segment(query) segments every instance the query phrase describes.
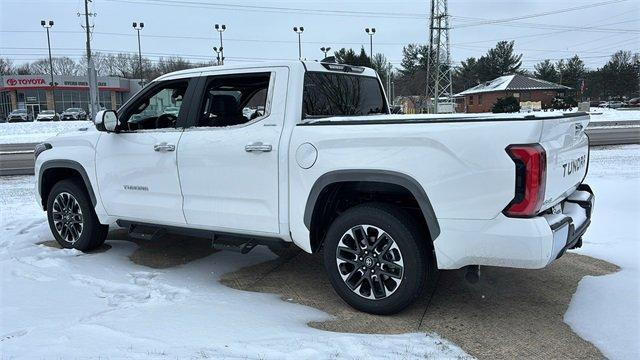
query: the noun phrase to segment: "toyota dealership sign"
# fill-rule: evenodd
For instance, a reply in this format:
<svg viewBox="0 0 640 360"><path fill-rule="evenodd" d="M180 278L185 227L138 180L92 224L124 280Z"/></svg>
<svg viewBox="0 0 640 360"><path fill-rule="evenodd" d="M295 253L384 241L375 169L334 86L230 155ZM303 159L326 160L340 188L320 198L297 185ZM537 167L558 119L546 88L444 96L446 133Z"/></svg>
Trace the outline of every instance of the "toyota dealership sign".
<svg viewBox="0 0 640 360"><path fill-rule="evenodd" d="M31 76L28 75L24 76L8 76L4 78L4 86L9 87L36 87L47 86L48 84L43 76Z"/></svg>

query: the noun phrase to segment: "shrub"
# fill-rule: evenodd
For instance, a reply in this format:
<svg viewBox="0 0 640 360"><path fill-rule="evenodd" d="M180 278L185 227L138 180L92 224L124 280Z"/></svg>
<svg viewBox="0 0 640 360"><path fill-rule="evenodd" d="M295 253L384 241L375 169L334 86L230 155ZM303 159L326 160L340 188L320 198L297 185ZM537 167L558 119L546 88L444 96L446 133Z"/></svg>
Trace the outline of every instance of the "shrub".
<svg viewBox="0 0 640 360"><path fill-rule="evenodd" d="M516 112L520 111L520 107L518 99L513 96L507 96L498 99L494 104L492 108L492 113L505 113Z"/></svg>

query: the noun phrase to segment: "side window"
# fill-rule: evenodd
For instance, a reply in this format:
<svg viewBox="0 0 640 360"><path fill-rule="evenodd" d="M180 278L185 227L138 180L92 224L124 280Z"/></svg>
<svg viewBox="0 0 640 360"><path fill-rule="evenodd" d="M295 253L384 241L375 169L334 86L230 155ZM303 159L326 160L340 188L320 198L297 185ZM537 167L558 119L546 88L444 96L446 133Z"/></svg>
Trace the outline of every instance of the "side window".
<svg viewBox="0 0 640 360"><path fill-rule="evenodd" d="M267 115L266 110L271 73L256 73L254 74L228 75L208 77L197 127L224 127L244 124Z"/></svg>
<svg viewBox="0 0 640 360"><path fill-rule="evenodd" d="M150 92L145 94L129 106L127 108L119 119L122 129L132 131L146 129L152 129L175 128L180 111L182 107L183 99L188 86L188 80L178 80L174 81L169 81L156 87Z"/></svg>

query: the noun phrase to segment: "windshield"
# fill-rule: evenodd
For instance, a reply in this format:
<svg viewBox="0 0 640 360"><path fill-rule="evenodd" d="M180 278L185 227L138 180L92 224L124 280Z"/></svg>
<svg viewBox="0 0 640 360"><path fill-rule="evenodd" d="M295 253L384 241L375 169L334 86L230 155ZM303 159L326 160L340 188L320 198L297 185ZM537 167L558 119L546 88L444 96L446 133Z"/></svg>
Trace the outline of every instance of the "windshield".
<svg viewBox="0 0 640 360"><path fill-rule="evenodd" d="M389 113L386 104L378 79L373 77L323 72L309 72L305 73L303 100L303 118L314 118L334 116L359 116L385 113Z"/></svg>
<svg viewBox="0 0 640 360"><path fill-rule="evenodd" d="M45 110L40 112L42 113L40 114L52 114L55 112L51 110Z"/></svg>
<svg viewBox="0 0 640 360"><path fill-rule="evenodd" d="M26 109L17 109L19 110L15 110L10 113L18 114L22 113L26 113Z"/></svg>
<svg viewBox="0 0 640 360"><path fill-rule="evenodd" d="M65 111L67 112L79 112L83 110L79 108L78 108L70 108Z"/></svg>

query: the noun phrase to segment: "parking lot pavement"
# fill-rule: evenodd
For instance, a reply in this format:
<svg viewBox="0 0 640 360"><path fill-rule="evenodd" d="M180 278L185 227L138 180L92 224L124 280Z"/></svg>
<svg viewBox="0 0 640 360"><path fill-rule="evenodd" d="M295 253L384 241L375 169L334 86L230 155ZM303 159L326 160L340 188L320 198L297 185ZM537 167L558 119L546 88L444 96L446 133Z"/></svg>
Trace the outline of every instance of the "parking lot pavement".
<svg viewBox="0 0 640 360"><path fill-rule="evenodd" d="M375 316L356 311L344 303L334 292L326 276L320 256L307 254L291 246L276 260L265 262L222 276L221 282L229 287L249 291L279 294L283 300L310 306L334 315L334 320L310 323L311 327L334 332L384 334L434 332L458 345L469 354L480 359L511 358L561 358L600 359L604 356L590 343L580 338L562 321L579 281L585 276L602 276L619 270L615 265L589 257L568 253L545 270L525 270L482 267L480 282L471 285L464 278L464 270L440 271L437 289L430 289L411 307L399 314L391 316ZM207 240L168 235L153 241L136 241L138 248L129 257L137 264L154 268L171 268L208 256L215 251ZM119 230L110 232L108 239L125 239L126 231ZM108 251L108 241L99 251ZM44 244L58 247L53 240Z"/></svg>
<svg viewBox="0 0 640 360"><path fill-rule="evenodd" d="M288 255L276 260L260 264L223 276L221 281L228 286L245 290L280 294L283 300L296 302L322 310L335 316L335 320L308 324L313 327L325 330L339 332L395 334L417 332L435 332L458 345L469 354L481 359L510 358L604 358L598 349L572 332L568 325L562 321L579 281L585 276L601 276L617 271L617 267L607 262L584 256L569 253L544 270L523 270L503 268L483 268L480 280L476 285L464 281L464 271L440 271L437 289L429 289L417 303L400 314L389 316L374 316L355 311L339 299L332 289L326 276L319 256L313 256L293 249Z"/></svg>

